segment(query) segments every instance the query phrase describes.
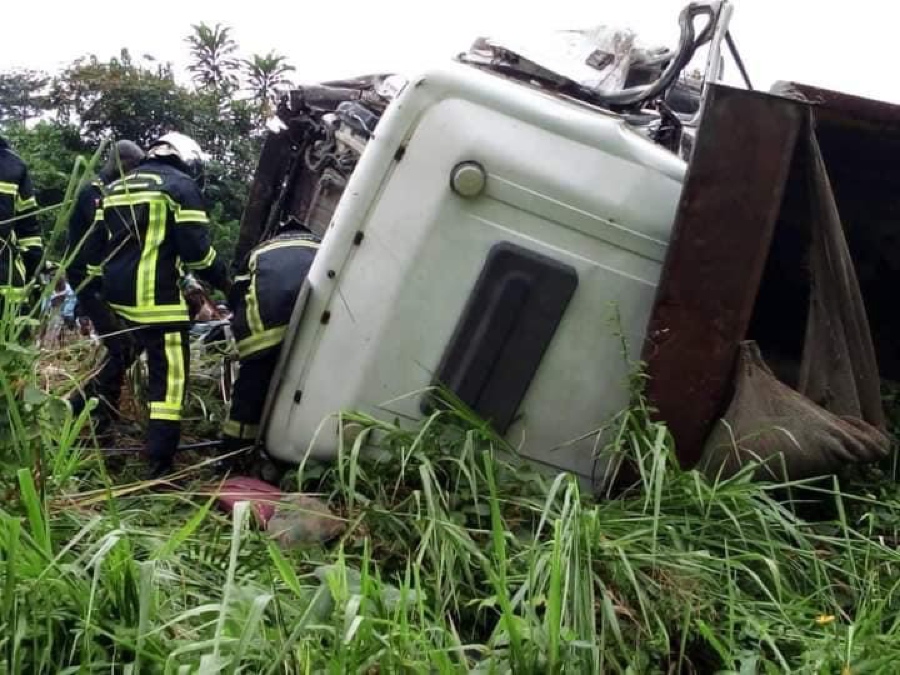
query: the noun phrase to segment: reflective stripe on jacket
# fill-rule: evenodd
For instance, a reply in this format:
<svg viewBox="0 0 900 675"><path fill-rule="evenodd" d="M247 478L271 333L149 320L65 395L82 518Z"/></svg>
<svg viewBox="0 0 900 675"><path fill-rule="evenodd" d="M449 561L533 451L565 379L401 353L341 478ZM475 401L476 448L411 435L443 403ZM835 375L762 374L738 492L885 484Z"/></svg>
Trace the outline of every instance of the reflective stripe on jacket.
<svg viewBox="0 0 900 675"><path fill-rule="evenodd" d="M192 179L173 165L158 159L144 161L136 170L108 186L99 217L103 222L94 227L88 245L89 274L101 270L105 299L121 317L138 324L167 324L188 322L188 308L179 286L182 270L188 270L217 288L224 288L227 280L226 269L211 246L207 216L200 191Z"/></svg>
<svg viewBox="0 0 900 675"><path fill-rule="evenodd" d="M231 294L231 305L233 309L232 329L235 337L240 358L245 359L280 346L299 294L320 244L318 240L310 235L290 233L278 236L260 245L251 252L248 263L248 273L235 279Z"/></svg>
<svg viewBox="0 0 900 675"><path fill-rule="evenodd" d="M0 138L0 292L5 296L22 295L17 291L33 278L42 257L42 242L39 226L35 214L37 203L26 165L19 156L14 153L4 141Z"/></svg>

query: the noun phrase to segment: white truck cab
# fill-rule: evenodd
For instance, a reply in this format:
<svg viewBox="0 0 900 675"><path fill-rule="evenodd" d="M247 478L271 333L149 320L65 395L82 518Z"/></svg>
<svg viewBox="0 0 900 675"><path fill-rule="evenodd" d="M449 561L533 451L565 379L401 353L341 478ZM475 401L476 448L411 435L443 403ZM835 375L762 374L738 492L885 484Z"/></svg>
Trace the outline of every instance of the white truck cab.
<svg viewBox="0 0 900 675"><path fill-rule="evenodd" d="M593 472L597 428L628 403L627 365L619 331L636 357L642 343L685 172L685 161L632 130L618 115L455 63L412 81L384 114L340 200L296 310L294 326L283 349L283 369L272 397L264 444L272 457L289 462L333 458L338 451L338 411L361 410L386 417L421 418L425 391L438 381L450 384L477 411L488 417L524 456L588 478Z"/></svg>
<svg viewBox="0 0 900 675"><path fill-rule="evenodd" d="M340 420L344 411L415 422L433 410L435 391L442 386L492 425L522 455L553 470L566 470L589 480L603 476L596 459L601 427L629 403L630 359L639 359L684 182L693 135L701 114L705 87L680 78L700 46L708 46L705 83L717 80L732 6L724 0L689 3L680 16L681 39L677 50L618 50L624 41L590 32L564 36L564 59L551 58L557 71L487 40L478 40L469 55L390 89L390 96L374 95L389 82L373 76L296 90L280 109L281 129L267 138L242 224L237 260L288 218L298 218L324 239L296 305L264 416L260 438L269 457L287 463L334 459L354 429ZM586 62L620 78L614 91L578 80ZM573 44L582 56L566 65ZM702 32L693 24L705 16Z"/></svg>

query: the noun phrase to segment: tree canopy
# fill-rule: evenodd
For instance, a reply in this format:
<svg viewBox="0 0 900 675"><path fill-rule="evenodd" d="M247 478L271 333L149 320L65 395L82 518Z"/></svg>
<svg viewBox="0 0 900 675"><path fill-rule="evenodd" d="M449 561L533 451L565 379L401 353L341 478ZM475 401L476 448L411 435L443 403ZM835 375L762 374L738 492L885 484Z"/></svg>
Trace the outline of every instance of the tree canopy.
<svg viewBox="0 0 900 675"><path fill-rule="evenodd" d="M249 88L255 101L259 107L263 117L268 117L271 111L275 96L278 91L290 85L289 74L296 69L288 63L286 56L271 51L264 55L255 54L243 62L247 72Z"/></svg>
<svg viewBox="0 0 900 675"><path fill-rule="evenodd" d="M229 25L199 23L184 40L191 58L184 82L171 64L143 54L139 59L124 49L109 59L87 53L55 73L19 69L0 72L0 131L29 165L41 205L49 206L60 201L78 155L91 155L104 139L131 139L145 146L168 131L180 131L194 137L211 157L204 189L212 222L213 241L220 254L230 256L236 240L238 224L245 203L266 122L280 93L291 87L290 75L294 70L285 57L273 51L243 57ZM44 217L49 225L53 214Z"/></svg>
<svg viewBox="0 0 900 675"><path fill-rule="evenodd" d="M202 22L192 27L193 31L185 40L189 44L193 61L187 69L192 73L194 81L198 86L227 94L238 88L240 61L235 55L239 47L231 35L231 29L218 23L212 27Z"/></svg>
<svg viewBox="0 0 900 675"><path fill-rule="evenodd" d="M18 69L6 72L0 72L0 124L4 123L17 122L23 123L36 116L47 107L46 89L50 80L46 74L34 70Z"/></svg>

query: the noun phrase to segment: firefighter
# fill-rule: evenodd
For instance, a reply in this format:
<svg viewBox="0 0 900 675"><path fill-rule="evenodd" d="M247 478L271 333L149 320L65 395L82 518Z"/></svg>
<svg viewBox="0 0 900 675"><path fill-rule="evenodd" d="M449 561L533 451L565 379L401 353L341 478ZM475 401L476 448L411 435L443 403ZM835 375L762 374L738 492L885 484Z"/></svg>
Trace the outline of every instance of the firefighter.
<svg viewBox="0 0 900 675"><path fill-rule="evenodd" d="M26 299L26 285L34 279L43 255L43 248L39 225L36 218L37 203L26 165L20 157L14 153L5 139L0 135L0 315L4 314L7 301L20 306Z"/></svg>
<svg viewBox="0 0 900 675"><path fill-rule="evenodd" d="M180 424L189 368L188 336L189 318L188 307L179 285L181 267L227 294L230 286L225 266L211 246L207 215L197 181L201 178L205 156L195 140L174 131L163 136L150 146L145 160L131 173L107 187L101 212L102 223L94 229L88 243L88 260L94 271L101 271L104 298L111 308L132 330L138 351L147 354L149 421L145 451L149 464L149 477L158 478L170 472L180 438Z"/></svg>
<svg viewBox="0 0 900 675"><path fill-rule="evenodd" d="M98 373L69 399L74 415L80 414L88 398L96 396L99 400L95 431L98 436L104 434L117 416L120 396L126 370L133 363L134 351L132 337L103 300L100 278L88 276L86 254L83 247L100 208L106 186L133 170L144 158L145 153L136 143L122 139L114 145L97 179L85 185L78 193L75 205L68 222L67 241L67 276L76 293L80 315L90 320L106 349L106 357Z"/></svg>
<svg viewBox="0 0 900 675"><path fill-rule="evenodd" d="M223 452L230 453L255 443L268 389L278 361L280 350L295 303L321 241L292 218L277 236L257 246L249 255L246 274L236 276L229 299L229 304L233 312L232 329L237 345L239 360L238 376L233 386L229 413L223 429Z"/></svg>

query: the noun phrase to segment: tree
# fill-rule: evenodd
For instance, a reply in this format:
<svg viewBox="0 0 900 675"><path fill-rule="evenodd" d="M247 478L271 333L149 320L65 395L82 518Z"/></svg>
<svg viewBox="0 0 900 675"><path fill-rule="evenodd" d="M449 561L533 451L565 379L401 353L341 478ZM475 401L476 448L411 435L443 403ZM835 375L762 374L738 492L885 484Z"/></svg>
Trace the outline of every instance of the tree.
<svg viewBox="0 0 900 675"><path fill-rule="evenodd" d="M190 132L211 157L206 169L206 183L204 194L211 204L219 206L217 211L214 207L211 217L216 222L236 230L249 192L249 185L260 150L260 137L255 132L255 110L249 101L230 100L220 107L207 95L196 95L198 116ZM236 231L230 235L221 227L213 227L214 243L222 253L232 250Z"/></svg>
<svg viewBox="0 0 900 675"><path fill-rule="evenodd" d="M265 55L254 54L243 62L245 67L250 90L259 108L261 119L265 120L270 116L273 103L277 90L292 84L286 75L296 69L287 62L286 56L271 51Z"/></svg>
<svg viewBox="0 0 900 675"><path fill-rule="evenodd" d="M126 49L118 57L102 63L95 55L77 60L54 80L51 98L57 109L61 121L79 125L86 139L95 143L108 134L146 144L169 130L182 130L193 121L194 108L193 95L175 82L173 71L170 64L142 65L134 62Z"/></svg>
<svg viewBox="0 0 900 675"><path fill-rule="evenodd" d="M193 32L186 38L194 62L188 68L196 84L224 95L230 94L237 90L239 62L235 55L238 48L236 41L231 37L231 28L217 23L212 27L202 22L192 26Z"/></svg>
<svg viewBox="0 0 900 675"><path fill-rule="evenodd" d="M16 122L25 123L38 116L48 108L48 99L46 95L46 89L50 79L46 74L39 71L23 69L0 73L0 122Z"/></svg>
<svg viewBox="0 0 900 675"><path fill-rule="evenodd" d="M89 157L106 138L128 138L145 146L166 132L176 130L194 137L209 154L204 189L214 243L224 258L232 252L261 143L261 116L279 88L286 85L291 66L277 52L253 56L245 62L254 97L237 97L240 63L236 45L227 26L198 24L186 41L191 46L193 85L181 86L175 79L172 66L147 55L134 59L127 50L105 61L92 54L76 60L53 77L47 103L55 110L56 120L27 126L16 122L13 140L34 170L36 186L44 192L40 203L48 205L59 201L78 153ZM8 80L9 73L0 75L0 82Z"/></svg>

